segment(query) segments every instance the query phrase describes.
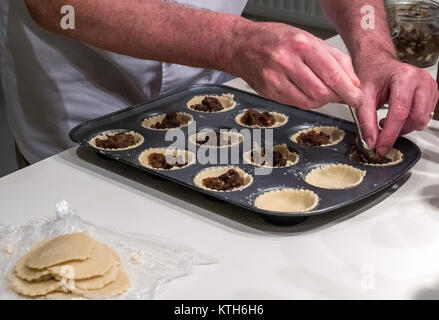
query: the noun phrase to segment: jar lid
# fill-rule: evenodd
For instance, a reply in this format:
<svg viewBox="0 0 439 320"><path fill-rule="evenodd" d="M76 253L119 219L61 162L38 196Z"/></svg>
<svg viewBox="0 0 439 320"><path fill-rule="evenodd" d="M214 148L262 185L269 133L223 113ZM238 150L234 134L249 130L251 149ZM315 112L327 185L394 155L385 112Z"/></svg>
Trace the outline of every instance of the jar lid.
<svg viewBox="0 0 439 320"><path fill-rule="evenodd" d="M439 17L439 1L435 0L386 0L386 4L387 8L395 10L394 14L402 18L410 20L428 20L434 18Z"/></svg>

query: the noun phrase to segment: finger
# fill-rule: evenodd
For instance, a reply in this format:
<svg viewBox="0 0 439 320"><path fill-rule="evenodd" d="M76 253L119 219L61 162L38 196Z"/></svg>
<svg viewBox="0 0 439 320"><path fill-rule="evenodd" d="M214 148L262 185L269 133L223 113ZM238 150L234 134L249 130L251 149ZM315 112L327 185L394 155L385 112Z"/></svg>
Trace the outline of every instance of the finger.
<svg viewBox="0 0 439 320"><path fill-rule="evenodd" d="M419 86L415 91L411 110L409 116L402 129L399 135L404 135L416 130L420 131L424 130L430 121L431 117L432 103L432 98L430 88L423 87Z"/></svg>
<svg viewBox="0 0 439 320"><path fill-rule="evenodd" d="M295 66L291 63L292 68L288 68L287 71L289 79L303 92L311 99L315 101L321 102L323 104L340 102L341 98L329 87L318 77L315 74L307 65L302 62L300 64Z"/></svg>
<svg viewBox="0 0 439 320"><path fill-rule="evenodd" d="M290 80L287 75L279 76L279 73L272 70L265 70L264 73L265 87L261 90L256 90L263 96L272 99L280 103L296 106L303 109L311 109L319 107L319 103L313 100L309 97L298 87L292 82Z"/></svg>
<svg viewBox="0 0 439 320"><path fill-rule="evenodd" d="M403 81L400 79L392 79L390 85L389 109L385 123L385 125L378 138L376 149L379 155L385 156L391 149L399 135L408 118L411 111L412 102L414 101L414 97L415 87L411 85L411 82L407 81Z"/></svg>
<svg viewBox="0 0 439 320"><path fill-rule="evenodd" d="M377 92L374 88L370 87L363 87L364 95L364 103L360 107L356 109L356 112L359 123L363 137L369 148L374 149L377 140L379 135L379 131L377 123L377 115L376 111L377 109L376 102Z"/></svg>
<svg viewBox="0 0 439 320"><path fill-rule="evenodd" d="M435 108L438 100L439 100L439 92L438 92L435 91L434 95L433 93L433 102L431 105L428 116L428 120L427 126L430 121L432 116L432 112L434 113ZM410 126L406 123L400 133L400 135L404 135L409 133L415 130L419 130L412 126ZM380 124L381 128L383 128L387 119L388 118L384 118L380 120ZM418 102L420 100L423 100L418 98Z"/></svg>
<svg viewBox="0 0 439 320"><path fill-rule="evenodd" d="M336 93L341 97L344 102L354 107L358 107L362 105L363 101L363 95L360 89L353 84L350 78L338 62L332 55L328 55L328 51L324 50L323 46L319 46L312 52L307 54L304 59L306 64L311 68L318 77Z"/></svg>
<svg viewBox="0 0 439 320"><path fill-rule="evenodd" d="M338 62L343 69L348 75L350 78L352 82L356 87L360 87L361 83L360 80L356 74L353 67L351 58L337 49L329 45L324 42L326 44L328 51L330 51L332 55Z"/></svg>

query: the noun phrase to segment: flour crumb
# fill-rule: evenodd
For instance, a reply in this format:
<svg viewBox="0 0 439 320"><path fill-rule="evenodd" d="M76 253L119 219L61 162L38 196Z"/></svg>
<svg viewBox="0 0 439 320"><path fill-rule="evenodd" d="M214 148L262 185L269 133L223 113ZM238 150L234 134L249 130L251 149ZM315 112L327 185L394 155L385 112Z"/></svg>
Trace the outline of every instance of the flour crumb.
<svg viewBox="0 0 439 320"><path fill-rule="evenodd" d="M11 254L13 253L15 248L13 244L7 244L4 249L4 250L7 254Z"/></svg>
<svg viewBox="0 0 439 320"><path fill-rule="evenodd" d="M134 252L132 252L130 259L130 260L133 264L142 265L145 263L145 256L144 252L142 250L138 250Z"/></svg>

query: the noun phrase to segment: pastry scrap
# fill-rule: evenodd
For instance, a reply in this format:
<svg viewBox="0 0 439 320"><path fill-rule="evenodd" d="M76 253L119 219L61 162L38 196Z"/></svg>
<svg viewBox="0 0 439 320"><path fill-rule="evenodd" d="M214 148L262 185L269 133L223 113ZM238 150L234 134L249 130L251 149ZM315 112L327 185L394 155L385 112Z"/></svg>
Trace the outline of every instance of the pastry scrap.
<svg viewBox="0 0 439 320"><path fill-rule="evenodd" d="M18 260L15 266L15 272L17 276L21 279L29 281L40 281L47 280L51 278L50 272L46 269L40 270L36 269L32 269L27 266L27 261L30 256L39 248L43 245L49 241L44 239L43 241L35 245L31 250Z"/></svg>
<svg viewBox="0 0 439 320"><path fill-rule="evenodd" d="M260 112L253 109L249 109L245 113L237 115L235 121L239 124L247 127L256 128L274 128L279 127L283 125L288 121L288 117L282 114L275 112Z"/></svg>
<svg viewBox="0 0 439 320"><path fill-rule="evenodd" d="M163 114L144 119L142 123L143 127L153 130L165 130L182 128L186 127L193 121L193 117L189 114L184 112L176 112L172 111L165 114Z"/></svg>
<svg viewBox="0 0 439 320"><path fill-rule="evenodd" d="M12 289L16 292L20 294L25 296L32 297L42 296L61 288L61 282L54 279L45 280L39 281L32 281L32 282L24 280L18 277L15 271L11 271L9 274L9 284Z"/></svg>
<svg viewBox="0 0 439 320"><path fill-rule="evenodd" d="M361 170L348 165L342 164L328 164L314 169L306 175L305 180L309 184L320 188L337 190L338 189L347 189L352 188L361 184L363 180L366 175L366 171Z"/></svg>
<svg viewBox="0 0 439 320"><path fill-rule="evenodd" d="M279 189L277 190L269 191L262 194L258 196L255 200L254 204L257 208L269 211L294 213L295 212L305 212L313 210L317 205L319 200L317 195L313 192L309 190L299 189Z"/></svg>
<svg viewBox="0 0 439 320"><path fill-rule="evenodd" d="M214 168L206 169L197 174L194 179L194 183L199 187L208 190L226 192L242 190L243 189L250 185L252 181L252 177L241 169L237 167L216 167Z"/></svg>
<svg viewBox="0 0 439 320"><path fill-rule="evenodd" d="M219 147L221 148L234 146L240 144L244 139L242 135L236 132L224 130L206 130L198 132L195 136L195 134L189 137L190 141L200 146L209 147Z"/></svg>
<svg viewBox="0 0 439 320"><path fill-rule="evenodd" d="M371 155L369 155L359 152L354 144L351 149L349 156L351 160L362 163L366 165L375 166L390 166L395 165L403 161L403 154L398 150L393 148L386 156L380 156L375 152Z"/></svg>
<svg viewBox="0 0 439 320"><path fill-rule="evenodd" d="M123 131L121 132L114 132L104 133L93 138L89 142L93 147L104 150L127 150L132 149L142 144L144 140L143 136L133 131Z"/></svg>
<svg viewBox="0 0 439 320"><path fill-rule="evenodd" d="M324 147L334 145L340 142L344 139L345 135L344 131L336 127L326 126L328 127L314 127L299 131L292 136L291 139L294 142L303 145L316 146L320 146Z"/></svg>
<svg viewBox="0 0 439 320"><path fill-rule="evenodd" d="M275 146L271 148L267 148L263 147L254 149L249 152L244 153L243 158L246 162L257 166L272 167L276 168L279 167L288 167L297 164L299 160L299 155L296 153L289 150L286 144L281 144Z"/></svg>
<svg viewBox="0 0 439 320"><path fill-rule="evenodd" d="M90 258L96 242L89 236L87 232L80 232L82 233L65 234L46 242L34 251L27 260L27 267L34 269L44 269L67 261L78 260L85 260Z"/></svg>
<svg viewBox="0 0 439 320"><path fill-rule="evenodd" d="M86 232L78 233L62 235L52 239L47 239L37 244L26 254L21 258L9 273L8 278L10 287L16 292L27 297L57 299L72 299L79 296L92 299L103 299L112 297L122 294L131 286L127 275L122 268L119 255L107 246L92 239Z"/></svg>
<svg viewBox="0 0 439 320"><path fill-rule="evenodd" d="M234 100L234 94L224 94L220 96L216 95L208 96L210 95L197 96L188 101L186 105L190 109L195 111L211 113L214 112L221 112L228 111L232 109L236 106L236 102Z"/></svg>
<svg viewBox="0 0 439 320"><path fill-rule="evenodd" d="M124 270L120 270L115 280L110 283L102 288L94 290L86 290L76 289L73 293L81 295L88 299L103 299L110 298L118 296L122 294L131 286L130 281L128 275Z"/></svg>
<svg viewBox="0 0 439 320"><path fill-rule="evenodd" d="M146 150L141 153L138 159L141 165L148 168L158 170L174 170L181 169L193 164L195 161L195 155L191 152L184 150L177 149L155 148L151 148Z"/></svg>
<svg viewBox="0 0 439 320"><path fill-rule="evenodd" d="M48 268L48 271L53 275L61 277L63 276L63 267L67 266L72 267L75 271L74 278L77 280L85 279L93 277L102 276L107 273L110 269L114 260L114 256L111 249L103 244L97 243L96 244L91 254L90 258L84 261L76 260L65 262Z"/></svg>

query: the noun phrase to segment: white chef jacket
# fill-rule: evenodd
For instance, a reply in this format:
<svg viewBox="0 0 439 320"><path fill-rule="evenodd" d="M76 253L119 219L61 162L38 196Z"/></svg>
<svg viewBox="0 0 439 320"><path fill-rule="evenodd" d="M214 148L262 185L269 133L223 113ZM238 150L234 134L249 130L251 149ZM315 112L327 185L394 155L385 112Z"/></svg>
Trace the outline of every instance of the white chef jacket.
<svg viewBox="0 0 439 320"><path fill-rule="evenodd" d="M79 123L107 114L180 88L199 83L219 83L229 80L230 76L221 72L133 58L109 52L45 30L36 24L30 16L23 0L0 0L0 73L4 92L8 122L19 149L27 160L33 163L69 148L73 145L68 135L70 130ZM185 5L222 12L241 14L248 0L177 0Z"/></svg>

